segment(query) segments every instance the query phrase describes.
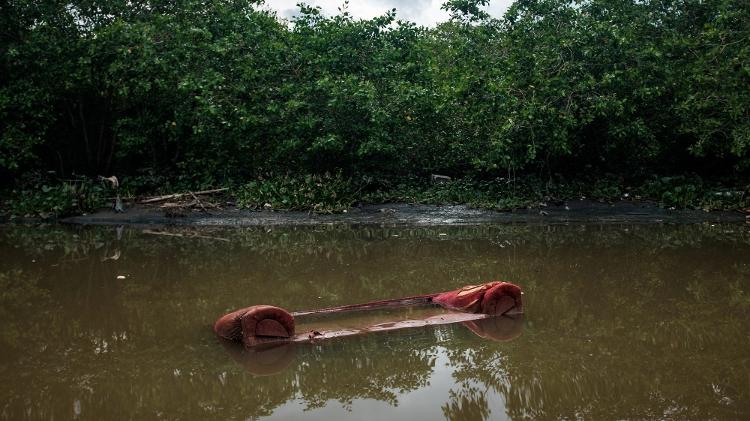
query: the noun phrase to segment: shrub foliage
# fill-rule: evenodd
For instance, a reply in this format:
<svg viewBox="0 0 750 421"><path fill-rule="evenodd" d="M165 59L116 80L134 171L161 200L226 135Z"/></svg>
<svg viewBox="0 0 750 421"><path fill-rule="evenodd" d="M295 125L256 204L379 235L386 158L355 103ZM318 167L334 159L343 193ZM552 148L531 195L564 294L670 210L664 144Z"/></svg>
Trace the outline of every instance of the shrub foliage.
<svg viewBox="0 0 750 421"><path fill-rule="evenodd" d="M27 171L55 171L58 176L154 173L196 184L245 183L270 174L306 181L305 174L341 174L345 177L382 179L438 173L483 180L519 175L614 173L627 178L655 174L746 175L750 166L750 2L726 0L517 0L500 20L481 11L487 0L447 1L451 19L430 29L397 19L396 10L369 20L354 19L344 8L338 16L324 16L319 9L302 5L298 16L287 22L250 0L41 1L12 0L0 6L0 175L11 184ZM263 195L249 187L249 196Z"/></svg>

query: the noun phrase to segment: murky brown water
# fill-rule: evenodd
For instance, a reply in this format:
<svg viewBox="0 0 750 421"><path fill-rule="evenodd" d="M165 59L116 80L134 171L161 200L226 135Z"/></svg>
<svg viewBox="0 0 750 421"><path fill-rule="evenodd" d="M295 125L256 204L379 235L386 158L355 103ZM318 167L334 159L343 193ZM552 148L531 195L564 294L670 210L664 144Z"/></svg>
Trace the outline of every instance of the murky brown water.
<svg viewBox="0 0 750 421"><path fill-rule="evenodd" d="M139 229L0 226L0 420L116 419L223 420L270 419L451 420L512 419L750 419L750 227L741 225L591 226L502 226L410 228L256 228L167 231L175 237L143 232ZM484 339L460 324L387 332L281 348L261 354L223 347L209 327L224 311L261 302L296 310L440 291L493 279L513 280L527 291L521 335L507 342Z"/></svg>

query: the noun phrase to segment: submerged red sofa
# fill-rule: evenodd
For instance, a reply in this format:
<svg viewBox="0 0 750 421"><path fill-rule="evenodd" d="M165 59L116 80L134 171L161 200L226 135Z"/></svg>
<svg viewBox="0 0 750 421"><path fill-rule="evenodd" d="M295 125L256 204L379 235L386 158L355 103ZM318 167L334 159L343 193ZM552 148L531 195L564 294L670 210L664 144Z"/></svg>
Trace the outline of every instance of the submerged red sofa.
<svg viewBox="0 0 750 421"><path fill-rule="evenodd" d="M220 337L230 341L243 343L247 347L272 342L299 342L345 336L367 332L392 330L421 326L461 322L468 323L485 318L523 313L522 289L513 283L495 281L479 285L467 286L456 290L440 293L408 297L291 313L281 308L268 305L259 305L243 308L227 314L218 319L214 325L214 331ZM295 317L332 313L338 313L369 310L413 305L438 305L450 311L444 314L417 320L408 320L372 325L356 329L320 331L315 330L299 333L295 332Z"/></svg>

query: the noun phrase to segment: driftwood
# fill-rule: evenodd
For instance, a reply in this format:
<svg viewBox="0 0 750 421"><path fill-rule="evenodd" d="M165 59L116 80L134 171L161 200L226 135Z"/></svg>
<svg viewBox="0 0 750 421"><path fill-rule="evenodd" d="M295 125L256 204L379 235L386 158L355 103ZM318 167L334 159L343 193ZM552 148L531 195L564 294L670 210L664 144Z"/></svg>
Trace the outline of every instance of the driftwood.
<svg viewBox="0 0 750 421"><path fill-rule="evenodd" d="M195 202L199 205L204 212L207 212L207 209L197 196L197 195L192 192L189 192L189 193L193 198Z"/></svg>
<svg viewBox="0 0 750 421"><path fill-rule="evenodd" d="M221 207L217 204L209 202L202 202L193 200L188 202L169 202L161 204L159 207L163 209L185 209L192 208L198 206L203 210L207 212L207 208L217 209Z"/></svg>
<svg viewBox="0 0 750 421"><path fill-rule="evenodd" d="M144 204L155 203L167 200L180 198L186 196L190 196L194 197L198 195L205 195L218 193L223 192L228 190L228 188L220 188L216 189L194 192L178 193L160 196L148 198L140 201L139 203Z"/></svg>
<svg viewBox="0 0 750 421"><path fill-rule="evenodd" d="M220 205L210 202L203 202L195 196L194 200L182 202L168 202L164 203L159 206L164 212L165 216L170 217L185 217L190 210L199 208L201 212L210 213L208 209L221 209Z"/></svg>
<svg viewBox="0 0 750 421"><path fill-rule="evenodd" d="M431 174L430 179L432 183L437 184L441 184L449 182L453 179L452 178L448 176L436 174Z"/></svg>

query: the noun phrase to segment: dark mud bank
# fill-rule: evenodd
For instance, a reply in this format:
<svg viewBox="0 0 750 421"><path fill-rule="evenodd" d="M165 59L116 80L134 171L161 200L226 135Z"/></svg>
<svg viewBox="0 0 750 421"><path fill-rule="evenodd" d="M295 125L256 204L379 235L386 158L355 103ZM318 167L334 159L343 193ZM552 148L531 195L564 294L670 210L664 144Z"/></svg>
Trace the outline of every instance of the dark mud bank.
<svg viewBox="0 0 750 421"><path fill-rule="evenodd" d="M746 222L746 215L738 211L721 211L707 212L699 210L673 210L661 208L652 202L618 202L611 204L583 200L567 202L559 205L512 211L499 211L476 209L463 205L431 205L395 203L354 207L345 213L324 215L298 211L254 211L232 208L207 212L194 211L179 217L168 217L160 208L137 205L128 209L123 213L116 213L110 210L104 210L91 214L66 218L61 222L75 224L105 224L118 225L125 224L148 225L247 226L270 225L309 225L332 224L363 225L463 225L517 223L556 223L579 222L614 223L661 223Z"/></svg>

